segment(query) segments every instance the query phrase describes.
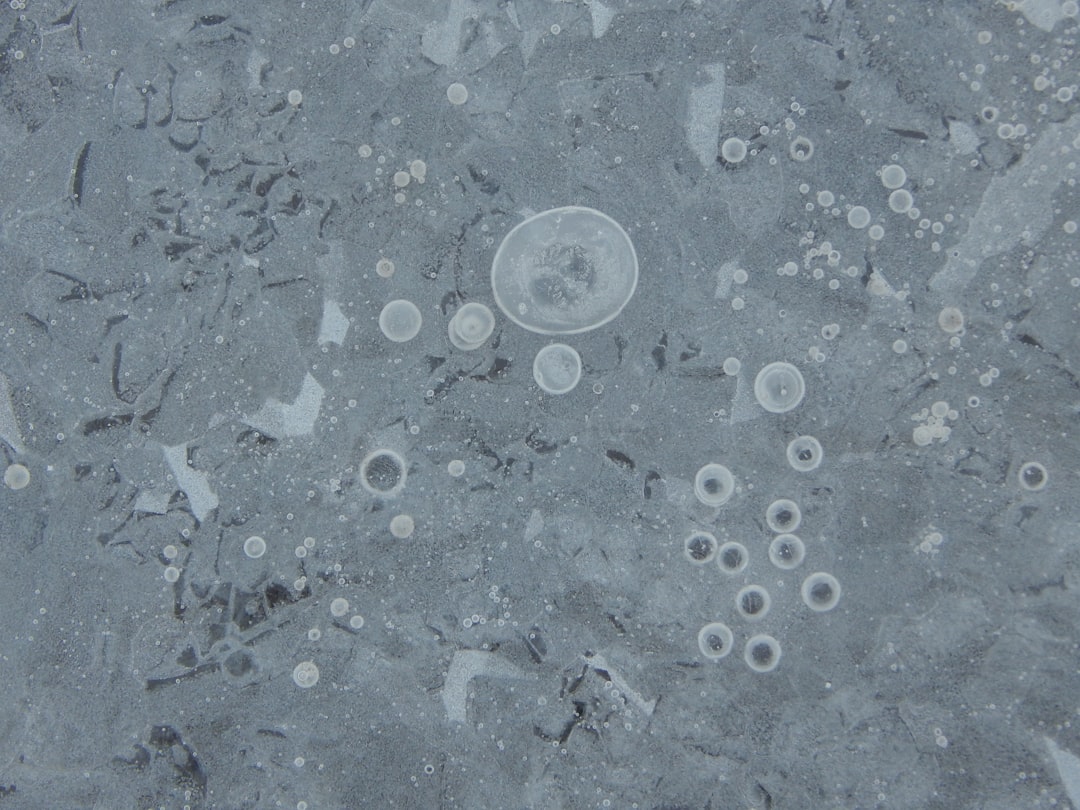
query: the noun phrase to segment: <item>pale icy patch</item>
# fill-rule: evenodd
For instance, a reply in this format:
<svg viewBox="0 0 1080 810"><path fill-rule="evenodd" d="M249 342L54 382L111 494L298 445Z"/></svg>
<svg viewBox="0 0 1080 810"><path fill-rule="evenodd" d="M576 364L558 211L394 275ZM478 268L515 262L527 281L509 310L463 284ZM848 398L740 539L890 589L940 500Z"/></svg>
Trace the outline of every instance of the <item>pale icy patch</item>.
<svg viewBox="0 0 1080 810"><path fill-rule="evenodd" d="M537 509L533 509L525 526L524 539L526 543L532 542L544 529L545 522L541 512Z"/></svg>
<svg viewBox="0 0 1080 810"><path fill-rule="evenodd" d="M1050 32L1057 23L1065 17L1060 0L1015 0L1010 7L1015 10L1020 11L1029 22L1044 31Z"/></svg>
<svg viewBox="0 0 1080 810"><path fill-rule="evenodd" d="M25 453L25 449L12 404L10 383L6 375L0 372L0 439L7 443L13 451L20 454Z"/></svg>
<svg viewBox="0 0 1080 810"><path fill-rule="evenodd" d="M474 678L480 676L499 678L525 678L526 673L514 665L490 652L475 650L458 650L454 654L445 677L441 697L450 722L466 722L468 684Z"/></svg>
<svg viewBox="0 0 1080 810"><path fill-rule="evenodd" d="M755 419L764 412L757 404L756 398L753 392L753 386L746 376L745 364L736 377L736 391L731 403L730 424L737 424Z"/></svg>
<svg viewBox="0 0 1080 810"><path fill-rule="evenodd" d="M595 40L604 36L613 21L615 14L613 9L596 0L585 0L591 14L592 22L592 34Z"/></svg>
<svg viewBox="0 0 1080 810"><path fill-rule="evenodd" d="M820 0L820 4L823 10L827 12L830 10L833 0Z"/></svg>
<svg viewBox="0 0 1080 810"><path fill-rule="evenodd" d="M138 495L132 510L138 512L162 515L167 513L169 503L171 499L170 493L157 491L141 491Z"/></svg>
<svg viewBox="0 0 1080 810"><path fill-rule="evenodd" d="M444 66L452 65L458 58L462 25L467 16L474 11L473 3L469 0L449 0L446 19L442 22L429 24L425 29L421 38L421 53L436 64Z"/></svg>
<svg viewBox="0 0 1080 810"><path fill-rule="evenodd" d="M733 282L735 273L738 268L738 263L734 261L727 261L721 265L716 274L716 283L714 295L715 299L725 299L729 296Z"/></svg>
<svg viewBox="0 0 1080 810"><path fill-rule="evenodd" d="M949 122L948 129L950 142L960 155L967 155L974 153L979 148L980 140L973 127L964 122L954 119Z"/></svg>
<svg viewBox="0 0 1080 810"><path fill-rule="evenodd" d="M685 127L687 138L691 151L696 155L703 167L711 167L716 161L718 139L726 86L723 64L716 63L704 66L704 70L709 79L705 84L691 89L688 99L688 111Z"/></svg>
<svg viewBox="0 0 1080 810"><path fill-rule="evenodd" d="M201 523L219 504L219 499L210 487L206 474L190 467L187 460L187 443L169 447L163 446L164 457L174 475L178 488L184 492L194 515Z"/></svg>
<svg viewBox="0 0 1080 810"><path fill-rule="evenodd" d="M318 344L323 345L330 343L342 345L349 327L349 320L342 312L338 303L333 300L325 300L318 340Z"/></svg>
<svg viewBox="0 0 1080 810"><path fill-rule="evenodd" d="M1080 810L1080 758L1068 751L1057 746L1055 742L1048 737L1044 737L1044 742L1057 768L1059 776L1074 810Z"/></svg>
<svg viewBox="0 0 1080 810"><path fill-rule="evenodd" d="M306 435L312 432L320 411L325 389L307 372L303 381L301 389L293 403L283 403L274 398L269 398L254 415L244 418L243 421L266 435L277 438Z"/></svg>
<svg viewBox="0 0 1080 810"><path fill-rule="evenodd" d="M979 208L970 220L966 233L950 251L946 265L931 278L930 287L936 290L950 290L964 287L975 277L982 261L1010 250L1019 243L1029 247L1036 244L1053 220L1053 203L1055 194L1062 184L1080 178L1080 163L1067 154L1080 136L1080 114L1075 114L1066 121L1049 125L1024 157L1003 175L995 177L984 192Z"/></svg>

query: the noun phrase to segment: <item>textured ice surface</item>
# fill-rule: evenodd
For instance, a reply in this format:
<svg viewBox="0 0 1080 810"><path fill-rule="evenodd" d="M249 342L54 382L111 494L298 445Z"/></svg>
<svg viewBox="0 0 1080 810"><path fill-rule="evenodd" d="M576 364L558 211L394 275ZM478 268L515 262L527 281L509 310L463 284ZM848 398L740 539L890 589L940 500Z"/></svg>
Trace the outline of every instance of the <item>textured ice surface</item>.
<svg viewBox="0 0 1080 810"><path fill-rule="evenodd" d="M0 11L0 464L0 544L6 560L0 598L0 808L492 808L898 808L1012 810L1076 804L1080 554L1080 123L1076 0L882 3L820 0L442 0L71 2L9 0ZM497 308L490 275L499 243L531 213L569 206L602 210L628 233L640 263L636 288L615 319L559 337L581 357L579 384L553 397L533 380L532 360L551 338L522 329ZM771 362L791 363L806 383L797 408L769 413L755 398L755 374ZM414 302L424 327L406 343L386 339L378 316L395 299ZM698 497L694 474L709 462L731 469L730 498ZM588 287L593 269L568 250L558 295ZM735 596L750 585L769 593L768 615L741 615ZM794 542L767 508L789 497L802 515ZM496 311L490 335L484 318L458 336L450 319L483 306ZM775 639L783 656L774 663L747 643L757 635Z"/></svg>

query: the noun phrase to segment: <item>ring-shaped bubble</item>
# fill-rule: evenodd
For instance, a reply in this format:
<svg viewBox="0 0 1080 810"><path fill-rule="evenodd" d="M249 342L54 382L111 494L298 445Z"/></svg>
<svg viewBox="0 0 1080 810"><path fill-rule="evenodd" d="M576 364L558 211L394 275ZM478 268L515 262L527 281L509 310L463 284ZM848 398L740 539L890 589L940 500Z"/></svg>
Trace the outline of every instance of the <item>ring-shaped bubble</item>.
<svg viewBox="0 0 1080 810"><path fill-rule="evenodd" d="M830 574L823 572L815 572L806 577L801 587L801 595L804 602L810 609L816 612L824 612L832 610L840 600L841 588L837 579Z"/></svg>
<svg viewBox="0 0 1080 810"><path fill-rule="evenodd" d="M736 574L745 570L749 562L748 551L744 545L735 541L728 541L721 546L717 555L717 562L720 569L727 574Z"/></svg>
<svg viewBox="0 0 1080 810"><path fill-rule="evenodd" d="M804 435L795 438L787 446L786 454L788 462L793 469L799 472L808 472L817 469L821 464L823 457L823 449L820 443L814 436Z"/></svg>
<svg viewBox="0 0 1080 810"><path fill-rule="evenodd" d="M1031 461L1023 464L1018 471L1018 482L1023 489L1030 491L1037 491L1042 489L1046 486L1048 479L1048 473L1044 465L1038 462Z"/></svg>
<svg viewBox="0 0 1080 810"><path fill-rule="evenodd" d="M565 344L556 343L543 347L534 358L533 369L534 379L539 387L548 394L559 395L568 393L576 387L580 380L582 372L581 358L576 350Z"/></svg>
<svg viewBox="0 0 1080 810"><path fill-rule="evenodd" d="M753 621L763 619L768 613L771 606L771 596L765 588L759 585L747 585L736 594L736 608L739 614L745 619Z"/></svg>
<svg viewBox="0 0 1080 810"><path fill-rule="evenodd" d="M718 542L714 535L705 531L694 531L684 539L684 554L689 561L696 564L705 564L713 560L717 554Z"/></svg>
<svg viewBox="0 0 1080 810"><path fill-rule="evenodd" d="M744 650L744 661L754 672L765 673L774 670L778 664L781 657L781 648L779 642L772 636L765 634L758 634L747 640Z"/></svg>
<svg viewBox="0 0 1080 810"><path fill-rule="evenodd" d="M495 317L490 308L483 304L475 302L471 302L463 305L454 315L449 322L448 333L451 342L456 348L467 351L474 350L484 344L494 331L495 323Z"/></svg>
<svg viewBox="0 0 1080 810"><path fill-rule="evenodd" d="M784 498L773 501L767 508L765 518L767 524L772 531L779 534L794 532L801 523L801 510L795 501Z"/></svg>
<svg viewBox="0 0 1080 810"><path fill-rule="evenodd" d="M768 552L769 558L773 565L783 570L790 570L798 567L805 560L805 545L799 537L793 534L780 534L771 541Z"/></svg>
<svg viewBox="0 0 1080 810"><path fill-rule="evenodd" d="M754 388L755 399L769 413L784 413L794 409L800 404L805 394L805 383L800 371L792 364L784 362L772 362L760 370L755 379Z"/></svg>
<svg viewBox="0 0 1080 810"><path fill-rule="evenodd" d="M360 484L371 494L386 497L393 497L400 493L405 486L407 471L405 459L395 451L388 449L378 449L365 456L360 465Z"/></svg>
<svg viewBox="0 0 1080 810"><path fill-rule="evenodd" d="M587 207L569 206L547 210L530 217L510 230L497 250L492 265L491 278L495 302L511 321L530 331L542 334L573 334L592 330L609 322L617 316L633 296L638 281L638 259L630 238L620 225L607 215Z"/></svg>
<svg viewBox="0 0 1080 810"><path fill-rule="evenodd" d="M698 643L699 649L704 657L710 660L721 660L729 654L733 645L734 637L732 632L728 626L720 622L712 622L702 627L698 634Z"/></svg>
<svg viewBox="0 0 1080 810"><path fill-rule="evenodd" d="M731 498L735 489L734 477L728 468L718 463L710 463L701 467L695 475L694 492L699 501L707 506L714 507L721 506Z"/></svg>

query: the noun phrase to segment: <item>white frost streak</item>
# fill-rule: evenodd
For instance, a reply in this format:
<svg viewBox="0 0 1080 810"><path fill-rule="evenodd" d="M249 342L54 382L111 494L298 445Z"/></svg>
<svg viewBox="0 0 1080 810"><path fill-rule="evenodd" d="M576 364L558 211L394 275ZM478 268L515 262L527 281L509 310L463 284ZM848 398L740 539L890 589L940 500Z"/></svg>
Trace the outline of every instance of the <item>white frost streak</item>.
<svg viewBox="0 0 1080 810"><path fill-rule="evenodd" d="M946 263L931 279L930 285L933 290L956 290L964 287L976 276L982 261L1010 250L1019 243L1029 246L1036 244L1053 220L1053 199L1061 184L1080 177L1080 165L1063 157L1064 149L1080 147L1080 114L1075 114L1065 122L1049 125L1023 159L1003 175L994 178L985 191L981 203L959 243L954 246Z"/></svg>
<svg viewBox="0 0 1080 810"><path fill-rule="evenodd" d="M1044 737L1044 742L1057 768L1063 786L1074 809L1080 810L1080 758L1068 751L1057 746L1055 742L1048 737Z"/></svg>
<svg viewBox="0 0 1080 810"><path fill-rule="evenodd" d="M11 399L11 390L9 381L5 374L0 373L0 439L7 443L15 453L22 454L26 452L18 426Z"/></svg>
<svg viewBox="0 0 1080 810"><path fill-rule="evenodd" d="M468 684L473 678L481 676L500 678L523 678L527 675L516 666L498 657L494 653L476 650L460 650L455 652L447 671L442 690L442 700L450 722L466 722L466 715Z"/></svg>
<svg viewBox="0 0 1080 810"><path fill-rule="evenodd" d="M726 86L723 64L710 64L703 68L711 79L706 84L692 89L689 94L688 113L685 128L690 149L697 156L703 167L708 168L716 162L718 137Z"/></svg>

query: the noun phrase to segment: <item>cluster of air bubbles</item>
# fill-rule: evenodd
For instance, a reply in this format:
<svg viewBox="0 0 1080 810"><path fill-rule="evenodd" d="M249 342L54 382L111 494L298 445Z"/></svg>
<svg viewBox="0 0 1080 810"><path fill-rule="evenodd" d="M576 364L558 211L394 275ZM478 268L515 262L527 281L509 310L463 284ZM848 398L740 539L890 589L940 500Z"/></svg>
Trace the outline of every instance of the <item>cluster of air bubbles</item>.
<svg viewBox="0 0 1080 810"><path fill-rule="evenodd" d="M386 338L394 342L407 342L416 337L422 327L422 314L416 305L407 299L397 299L386 304L381 311L378 320L380 329Z"/></svg>
<svg viewBox="0 0 1080 810"><path fill-rule="evenodd" d="M919 412L912 415L912 420L920 423L912 430L912 441L918 446L926 446L937 440L942 443L948 441L952 428L946 423L958 419L959 415L958 411L949 407L948 401L938 401L933 403L929 409L924 408Z"/></svg>
<svg viewBox="0 0 1080 810"><path fill-rule="evenodd" d="M582 365L580 356L576 350L567 344L553 343L540 349L533 360L533 376L536 383L544 392L554 395L561 395L569 393L578 385L582 374Z"/></svg>
<svg viewBox="0 0 1080 810"><path fill-rule="evenodd" d="M755 398L760 406L770 413L784 413L792 410L800 404L805 394L805 383L800 371L792 364L784 362L773 362L761 369L755 378L754 387Z"/></svg>
<svg viewBox="0 0 1080 810"><path fill-rule="evenodd" d="M483 304L475 302L463 304L450 320L448 324L448 335L451 342L456 348L466 351L474 350L482 346L493 333L495 325L495 317L490 308Z"/></svg>
<svg viewBox="0 0 1080 810"><path fill-rule="evenodd" d="M360 482L364 489L371 494L383 497L393 497L400 493L405 486L407 471L405 459L395 451L386 448L374 450L362 459L360 466Z"/></svg>
<svg viewBox="0 0 1080 810"><path fill-rule="evenodd" d="M710 463L703 466L696 472L694 483L694 493L698 500L703 504L710 507L718 507L726 503L733 496L735 489L735 480L730 470L725 466L718 463Z"/></svg>

